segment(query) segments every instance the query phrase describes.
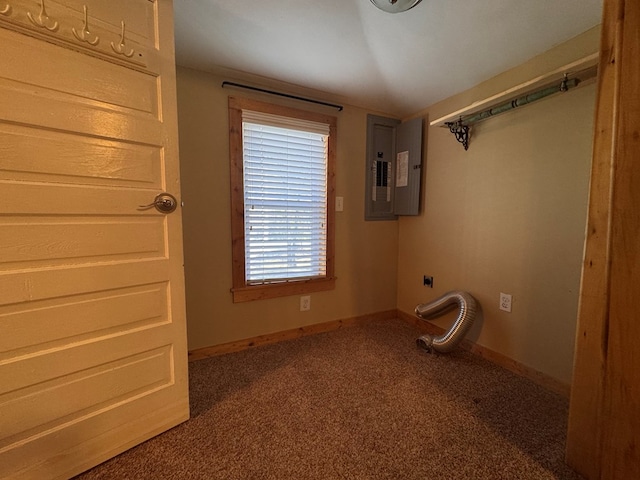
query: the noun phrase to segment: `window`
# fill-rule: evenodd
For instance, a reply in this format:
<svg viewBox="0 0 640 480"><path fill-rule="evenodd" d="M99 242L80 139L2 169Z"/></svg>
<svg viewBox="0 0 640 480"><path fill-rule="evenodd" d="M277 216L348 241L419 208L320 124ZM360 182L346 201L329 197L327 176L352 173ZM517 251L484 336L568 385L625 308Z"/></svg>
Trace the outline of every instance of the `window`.
<svg viewBox="0 0 640 480"><path fill-rule="evenodd" d="M336 134L336 121L335 117L245 99L229 98L230 138L233 300L239 302L334 289L334 220L335 202L334 173Z"/></svg>

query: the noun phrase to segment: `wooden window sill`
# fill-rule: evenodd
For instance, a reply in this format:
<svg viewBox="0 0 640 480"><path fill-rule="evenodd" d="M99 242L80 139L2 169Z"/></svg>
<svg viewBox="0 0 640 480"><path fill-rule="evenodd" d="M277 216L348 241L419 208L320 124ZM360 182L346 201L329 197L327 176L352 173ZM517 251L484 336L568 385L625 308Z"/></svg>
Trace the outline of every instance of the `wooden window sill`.
<svg viewBox="0 0 640 480"><path fill-rule="evenodd" d="M230 289L233 295L233 302L236 303L288 296L298 295L322 291L334 290L336 277L331 278L278 283L277 284L253 285L234 288Z"/></svg>

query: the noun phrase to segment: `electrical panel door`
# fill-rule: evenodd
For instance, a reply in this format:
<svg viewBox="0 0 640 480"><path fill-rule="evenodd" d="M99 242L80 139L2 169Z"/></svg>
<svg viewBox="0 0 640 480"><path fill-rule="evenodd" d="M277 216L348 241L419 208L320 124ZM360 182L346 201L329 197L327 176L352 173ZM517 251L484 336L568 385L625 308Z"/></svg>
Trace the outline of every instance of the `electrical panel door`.
<svg viewBox="0 0 640 480"><path fill-rule="evenodd" d="M422 140L423 122L422 118L418 118L399 124L396 128L396 167L394 201L394 215L418 215L419 211L420 191L422 160Z"/></svg>

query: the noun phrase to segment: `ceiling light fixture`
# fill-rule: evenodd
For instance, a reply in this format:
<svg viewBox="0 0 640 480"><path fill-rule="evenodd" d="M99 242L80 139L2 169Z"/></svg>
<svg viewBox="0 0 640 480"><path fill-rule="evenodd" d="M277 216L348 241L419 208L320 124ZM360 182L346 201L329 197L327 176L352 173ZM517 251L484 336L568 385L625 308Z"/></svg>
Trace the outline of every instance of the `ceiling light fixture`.
<svg viewBox="0 0 640 480"><path fill-rule="evenodd" d="M422 0L370 0L375 6L384 11L390 13L397 13L405 11L410 9L417 5Z"/></svg>

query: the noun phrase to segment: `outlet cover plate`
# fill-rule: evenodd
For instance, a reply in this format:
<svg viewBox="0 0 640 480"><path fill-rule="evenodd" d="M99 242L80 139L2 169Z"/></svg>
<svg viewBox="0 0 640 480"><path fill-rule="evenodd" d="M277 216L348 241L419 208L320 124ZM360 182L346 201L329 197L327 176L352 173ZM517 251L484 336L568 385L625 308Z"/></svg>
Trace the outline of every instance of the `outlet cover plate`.
<svg viewBox="0 0 640 480"><path fill-rule="evenodd" d="M300 299L300 311L309 311L311 307L311 301L310 296L301 296Z"/></svg>
<svg viewBox="0 0 640 480"><path fill-rule="evenodd" d="M512 295L503 293L501 291L500 295L499 306L500 310L502 310L511 313L512 309Z"/></svg>

